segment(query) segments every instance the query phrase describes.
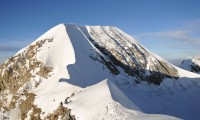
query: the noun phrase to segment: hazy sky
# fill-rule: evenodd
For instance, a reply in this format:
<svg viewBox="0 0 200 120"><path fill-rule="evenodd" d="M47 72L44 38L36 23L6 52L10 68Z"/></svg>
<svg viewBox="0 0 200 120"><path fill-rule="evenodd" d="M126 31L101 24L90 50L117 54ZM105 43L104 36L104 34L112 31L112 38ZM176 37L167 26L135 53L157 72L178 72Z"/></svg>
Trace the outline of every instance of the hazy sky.
<svg viewBox="0 0 200 120"><path fill-rule="evenodd" d="M60 23L76 23L80 25L109 25L116 26L129 34L135 38L147 48L164 58L175 63L176 63L178 59L182 59L194 56L200 54L200 0L97 0L27 0L0 0L0 62L4 60L8 57L15 54L19 49L34 41L38 37L51 28Z"/></svg>

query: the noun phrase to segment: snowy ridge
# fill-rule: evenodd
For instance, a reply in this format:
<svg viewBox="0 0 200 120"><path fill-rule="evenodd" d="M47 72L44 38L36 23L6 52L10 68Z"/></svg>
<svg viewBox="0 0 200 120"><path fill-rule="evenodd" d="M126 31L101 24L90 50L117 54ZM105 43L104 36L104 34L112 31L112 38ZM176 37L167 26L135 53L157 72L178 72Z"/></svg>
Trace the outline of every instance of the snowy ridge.
<svg viewBox="0 0 200 120"><path fill-rule="evenodd" d="M25 48L19 51L14 57L14 61L9 59L7 64L0 68L3 81L5 72L11 74L16 61L25 59L25 63L26 69L31 71L31 75L29 75L14 93L9 92L10 86L0 93L4 95L8 94L11 96L5 96L8 106L8 110L1 107L1 111L5 111L0 115L3 117L23 119L21 118L31 119L35 116L41 119L54 119L55 116L59 119L74 119L73 114L77 120L92 120L96 119L101 120L108 120L115 119L119 120L146 119L175 119L179 118L184 119L200 119L199 113L200 107L198 103L200 99L199 94L200 88L199 75L185 71L170 64L158 56L149 51L134 39L116 27L104 26L81 26L74 24L60 24L51 29L41 36L34 42ZM24 106L28 108L23 110L21 106L26 105L28 101L33 100L30 104L35 107ZM10 70L5 68L10 66ZM27 113L27 117L22 115ZM65 112L61 111L63 108ZM20 67L24 70L23 66Z"/></svg>

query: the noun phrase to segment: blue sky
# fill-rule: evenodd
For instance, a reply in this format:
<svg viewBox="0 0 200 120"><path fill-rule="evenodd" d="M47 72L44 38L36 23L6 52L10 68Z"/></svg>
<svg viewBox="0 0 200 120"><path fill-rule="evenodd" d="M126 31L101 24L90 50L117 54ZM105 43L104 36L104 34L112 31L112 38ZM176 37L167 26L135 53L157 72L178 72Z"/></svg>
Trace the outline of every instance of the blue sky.
<svg viewBox="0 0 200 120"><path fill-rule="evenodd" d="M177 64L181 60L178 60L198 55L200 54L200 6L200 0L97 0L26 0L0 0L0 61L4 60L8 57L14 55L20 48L24 47L35 40L35 39L54 26L61 23L76 23L80 25L109 25L116 26L129 34L135 38L147 48L164 58Z"/></svg>

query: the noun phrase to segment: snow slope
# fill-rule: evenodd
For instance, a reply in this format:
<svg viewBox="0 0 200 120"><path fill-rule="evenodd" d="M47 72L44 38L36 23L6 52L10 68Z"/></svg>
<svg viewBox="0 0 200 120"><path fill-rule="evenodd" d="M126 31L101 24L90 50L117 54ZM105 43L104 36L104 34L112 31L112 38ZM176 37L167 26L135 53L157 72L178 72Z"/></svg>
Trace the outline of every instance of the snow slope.
<svg viewBox="0 0 200 120"><path fill-rule="evenodd" d="M77 119L86 120L92 120L97 119L95 120L100 120L104 119L105 120L109 119L111 120L115 119L120 120L125 120L123 119L129 120L136 119L134 120L149 119L153 119L151 120L160 119L158 120L165 119L175 119L174 117L166 116L163 115L147 114L142 113L140 109L127 98L111 81L107 80L103 80L103 81L86 89L86 90L82 91L78 94L69 100L73 101L71 102L66 106L69 106L73 111L73 112L77 117ZM84 112L87 111L86 113Z"/></svg>
<svg viewBox="0 0 200 120"><path fill-rule="evenodd" d="M158 120L163 119L178 119L178 118L191 120L200 119L200 107L199 103L200 99L199 93L200 89L199 75L186 71L174 66L148 50L141 45L134 39L122 31L115 27L103 26L79 26L75 24L60 24L49 30L30 45L19 51L16 55L21 54L25 54L32 44L34 45L43 40L47 40L51 42L42 42L42 47L39 47L35 55L36 59L49 66L52 67L52 71L48 73L48 77L43 77L37 74L37 70L33 70L32 73L35 77L31 77L30 81L23 84L17 92L16 95L23 93L25 89L30 92L35 94L34 105L41 109L42 113L39 118L44 119L49 115L55 112L61 102L63 106L71 109L71 113L79 120L92 120L96 119L101 120L111 120L115 119L119 120L146 119ZM16 101L16 105L13 109L2 114L2 116L20 118L20 101ZM26 119L30 119L33 109L29 109ZM129 70L133 70L130 74L126 70L129 68L135 67L137 69L128 69ZM154 79L158 80L159 85L154 84ZM25 96L19 95L20 99L25 100ZM26 62L26 66L30 66L31 63ZM112 55L118 58L116 59L112 59ZM39 81L37 87L35 81ZM155 78L150 81L147 79L151 79Z"/></svg>

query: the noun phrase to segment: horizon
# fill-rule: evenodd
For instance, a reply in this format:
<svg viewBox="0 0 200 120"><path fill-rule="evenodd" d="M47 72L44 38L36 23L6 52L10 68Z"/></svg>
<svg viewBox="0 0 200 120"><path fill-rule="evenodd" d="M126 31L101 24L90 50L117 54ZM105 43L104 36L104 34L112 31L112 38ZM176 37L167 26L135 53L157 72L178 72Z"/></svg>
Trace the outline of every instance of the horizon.
<svg viewBox="0 0 200 120"><path fill-rule="evenodd" d="M6 1L0 1L0 42L0 64L9 57L13 56L17 51L31 43L44 33L53 27L61 23L76 23L80 25L91 25L114 26L129 34L144 46L151 51L176 65L178 65L184 59L195 57L199 55L200 47L199 49L200 41L200 9L199 7L200 1L196 0L171 0L165 1L153 0L149 1L145 0L140 1L136 0L116 1L112 0L108 1L104 0L100 1L94 1L90 0L84 1L65 1L61 0L57 1L52 0L50 1L45 0L41 1L38 0L34 1L19 0L21 1L8 0Z"/></svg>

